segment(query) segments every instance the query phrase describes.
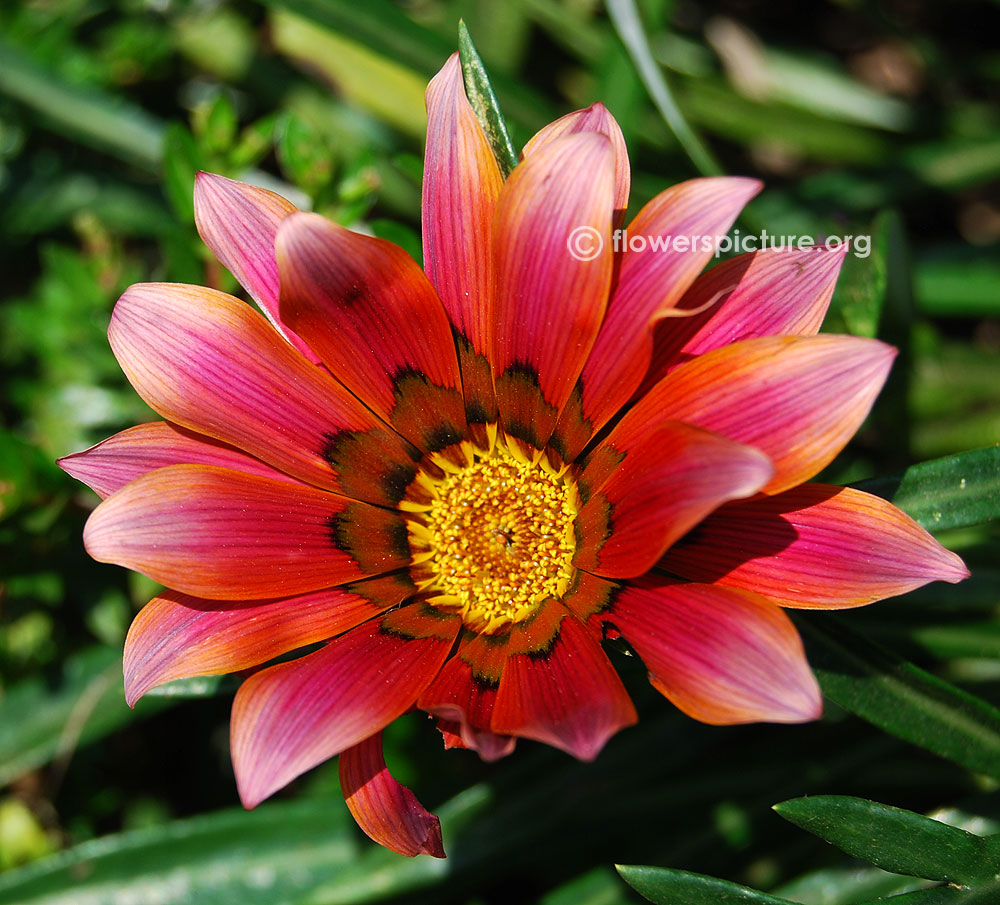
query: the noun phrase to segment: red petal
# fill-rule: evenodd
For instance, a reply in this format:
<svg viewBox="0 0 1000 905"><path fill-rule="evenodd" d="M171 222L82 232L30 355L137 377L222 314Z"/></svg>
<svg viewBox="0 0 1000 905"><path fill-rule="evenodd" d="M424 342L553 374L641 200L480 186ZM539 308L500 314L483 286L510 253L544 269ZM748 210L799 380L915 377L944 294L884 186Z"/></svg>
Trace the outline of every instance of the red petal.
<svg viewBox="0 0 1000 905"><path fill-rule="evenodd" d="M595 483L591 468L585 468L580 482L587 487L589 498L577 517L577 525L583 539L574 560L577 567L607 577L619 578L640 575L652 568L664 551L722 503L751 496L769 481L774 471L766 455L756 449L680 422L665 422L635 441L623 432L615 431L594 454L595 470L602 467L610 454L621 461L606 480Z"/></svg>
<svg viewBox="0 0 1000 905"><path fill-rule="evenodd" d="M778 606L754 594L708 585L677 583L654 575L625 586L616 601L609 617L648 666L651 683L689 716L707 723L728 724L755 722L803 722L820 717L822 704L819 688L806 660L800 639L790 620Z"/></svg>
<svg viewBox="0 0 1000 905"><path fill-rule="evenodd" d="M228 268L259 305L278 332L305 356L314 362L319 361L305 343L281 321L279 313L279 279L275 253L275 240L278 227L284 218L298 209L276 193L217 175L199 171L195 182L194 199L195 221L202 239L224 266Z"/></svg>
<svg viewBox="0 0 1000 905"><path fill-rule="evenodd" d="M767 453L776 468L775 477L763 490L774 494L808 480L833 460L863 422L885 380L897 350L875 340L844 336L821 335L809 337L765 337L746 340L703 354L671 372L630 410L615 430L639 435L664 419L677 419L711 430L733 440L755 446Z"/></svg>
<svg viewBox="0 0 1000 905"><path fill-rule="evenodd" d="M347 805L361 829L375 842L409 858L423 853L438 858L445 858L439 820L422 806L413 793L393 778L385 764L382 749L382 736L379 732L362 742L343 751L339 759L340 782Z"/></svg>
<svg viewBox="0 0 1000 905"><path fill-rule="evenodd" d="M785 606L808 608L839 608L857 606L909 591L936 579L957 583L969 575L960 558L940 545L930 534L891 503L861 491L819 484L807 484L770 497L726 505L707 518L698 528L667 553L662 567L685 578L755 591Z"/></svg>
<svg viewBox="0 0 1000 905"><path fill-rule="evenodd" d="M134 619L125 642L124 659L125 695L130 707L151 688L179 678L229 673L255 666L287 652L332 637L355 626L412 595L415 589L408 580L391 575L337 589L329 589L291 598L258 602L207 600L168 590L148 603Z"/></svg>
<svg viewBox="0 0 1000 905"><path fill-rule="evenodd" d="M64 457L57 462L64 471L86 484L103 499L120 489L136 478L152 470L174 464L195 464L214 465L278 480L295 481L290 477L255 458L232 447L164 422L152 422L127 429L84 451Z"/></svg>
<svg viewBox="0 0 1000 905"><path fill-rule="evenodd" d="M369 621L305 657L265 669L251 676L240 688L234 700L231 727L231 750L240 796L246 808L253 807L309 769L370 737L408 710L445 660L452 642L438 638L407 638L382 630L378 624Z"/></svg>
<svg viewBox="0 0 1000 905"><path fill-rule="evenodd" d="M407 565L410 557L404 521L393 513L308 487L209 466L177 465L155 470L135 480L100 504L92 513L84 531L84 543L93 559L126 566L184 593L214 599L259 599L286 596L322 589Z"/></svg>
<svg viewBox="0 0 1000 905"><path fill-rule="evenodd" d="M451 329L441 302L422 271L407 253L390 242L358 234L314 214L299 213L286 218L278 232L277 251L281 281L281 310L283 319L309 343L332 373L380 417L422 449L434 451L464 440L466 428L460 376ZM430 399L410 399L417 387Z"/></svg>
<svg viewBox="0 0 1000 905"><path fill-rule="evenodd" d="M655 330L653 359L640 391L640 396L676 366L696 356L741 340L770 335L816 335L827 311L847 249L846 243L838 246L804 248L777 248L738 256L718 265L697 279L677 305L678 312L696 310L710 304L701 314L661 322Z"/></svg>
<svg viewBox="0 0 1000 905"><path fill-rule="evenodd" d="M506 663L493 711L492 728L494 732L537 740L561 749L583 760L593 760L612 734L638 721L636 712L619 678L599 645L575 617L567 615L562 621L558 634L547 650L511 656Z"/></svg>

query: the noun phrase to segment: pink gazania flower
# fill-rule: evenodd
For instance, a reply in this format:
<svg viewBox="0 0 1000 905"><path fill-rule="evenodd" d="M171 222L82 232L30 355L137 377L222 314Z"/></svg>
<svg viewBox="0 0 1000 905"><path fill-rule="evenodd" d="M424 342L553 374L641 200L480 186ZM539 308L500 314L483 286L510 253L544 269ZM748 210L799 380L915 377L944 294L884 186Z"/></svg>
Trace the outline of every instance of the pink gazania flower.
<svg viewBox="0 0 1000 905"><path fill-rule="evenodd" d="M423 224L425 272L401 249L303 212L269 191L203 173L194 198L200 235L268 316L217 290L171 283L135 285L118 300L108 332L114 352L139 395L166 420L134 427L61 463L104 498L87 523L84 541L92 557L140 571L169 587L138 614L127 637L123 670L130 705L154 686L183 677L256 669L235 695L231 727L232 757L241 800L251 808L306 771L338 753L344 797L369 836L402 854L443 855L439 824L385 769L379 736L388 723L415 707L436 718L447 747L470 747L488 761L509 754L518 738L537 740L590 760L615 732L636 722L636 712L600 641L621 635L646 663L652 683L683 712L708 723L799 722L820 716L821 696L785 608L845 608L968 575L962 562L889 502L856 490L807 482L831 461L863 422L887 375L895 350L875 340L817 334L846 249L771 250L734 258L702 274L710 249L614 251L610 237L628 202L629 166L620 129L601 104L567 115L536 134L506 182L465 95L458 58L453 56L429 85ZM685 181L654 198L630 222L631 235L722 237L760 184L744 177ZM566 242L583 226L604 243L588 261L570 255ZM269 660L319 644L318 648L273 666Z"/></svg>

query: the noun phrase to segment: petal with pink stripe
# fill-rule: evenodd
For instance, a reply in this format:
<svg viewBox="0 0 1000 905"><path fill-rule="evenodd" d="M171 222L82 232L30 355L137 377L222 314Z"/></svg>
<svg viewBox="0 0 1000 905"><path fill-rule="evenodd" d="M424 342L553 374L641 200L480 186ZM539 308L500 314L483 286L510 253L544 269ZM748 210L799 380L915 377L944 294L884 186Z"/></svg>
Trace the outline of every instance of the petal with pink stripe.
<svg viewBox="0 0 1000 905"><path fill-rule="evenodd" d="M277 243L278 266L281 277L281 311L283 320L305 338L334 376L417 447L433 452L464 440L466 431L461 379L451 330L444 308L423 272L406 252L389 242L350 231L315 214L298 213L287 218L279 229Z"/></svg>
<svg viewBox="0 0 1000 905"><path fill-rule="evenodd" d="M492 355L499 409L505 432L538 449L543 448L582 368L604 316L612 272L610 237L614 183L614 153L609 139L597 133L581 133L557 138L517 166L504 187L493 224L497 287ZM582 235L587 247L575 244Z"/></svg>
<svg viewBox="0 0 1000 905"><path fill-rule="evenodd" d="M126 702L131 706L150 689L175 679L235 672L258 665L287 652L332 637L351 628L410 597L415 591L412 584L399 573L335 589L328 589L285 599L260 601L230 601L208 600L168 590L151 600L134 619L125 641L124 668Z"/></svg>
<svg viewBox="0 0 1000 905"><path fill-rule="evenodd" d="M595 132L605 135L612 143L615 159L615 177L614 206L616 213L616 223L623 216L628 205L630 189L630 167L626 143L619 126L612 113L599 101L586 108L569 113L548 124L536 133L523 148L522 156L526 158L542 149L559 137L584 132Z"/></svg>
<svg viewBox="0 0 1000 905"><path fill-rule="evenodd" d="M382 629L377 622L369 622L334 640L321 649L296 660L266 668L250 677L240 688L234 700L230 736L232 757L241 801L251 809L304 772L370 737L408 710L444 662L453 641L447 637L408 638Z"/></svg>
<svg viewBox="0 0 1000 905"><path fill-rule="evenodd" d="M251 456L225 444L165 422L152 422L127 429L88 449L62 458L57 462L64 471L86 484L103 499L149 471L174 464L199 464L219 466L265 477L294 482L292 478Z"/></svg>
<svg viewBox="0 0 1000 905"><path fill-rule="evenodd" d="M876 340L848 336L820 335L808 337L764 337L746 340L708 352L677 368L652 388L624 417L610 436L612 441L620 431L638 437L666 418L684 421L763 450L775 465L775 476L762 491L773 494L807 481L833 460L861 425L886 379L897 350Z"/></svg>
<svg viewBox="0 0 1000 905"><path fill-rule="evenodd" d="M373 841L407 857L425 854L444 859L440 821L422 806L410 789L400 784L390 773L385 763L382 748L382 733L378 732L358 744L344 750L340 755L338 764L341 787L348 807L359 826Z"/></svg>
<svg viewBox="0 0 1000 905"><path fill-rule="evenodd" d="M605 577L624 578L639 575L653 567L664 551L722 503L754 494L769 481L774 471L767 455L756 449L681 422L665 422L633 444L623 432L617 432L594 453L594 469L585 468L580 481L590 495L577 517L578 549L573 563L578 567ZM619 463L603 482L592 472L602 470L605 461L613 456Z"/></svg>
<svg viewBox="0 0 1000 905"><path fill-rule="evenodd" d="M806 484L773 496L729 504L718 510L666 554L662 564L665 569L684 578L757 592L784 606L807 608L840 608L858 606L907 592L937 579L957 583L970 575L963 562L893 504L863 491L820 484Z"/></svg>
<svg viewBox="0 0 1000 905"><path fill-rule="evenodd" d="M821 714L822 702L819 687L808 665L799 636L787 615L775 604L753 593L715 586L674 582L652 575L623 587L608 617L645 662L652 684L686 714L703 722L720 725L762 721L788 723L816 720Z"/></svg>
<svg viewBox="0 0 1000 905"><path fill-rule="evenodd" d="M300 352L315 363L319 361L305 342L282 322L279 313L279 279L275 251L275 241L278 227L284 218L298 209L277 193L214 174L199 171L195 181L194 200L195 222L202 239L216 257L236 278L258 304L277 331Z"/></svg>
<svg viewBox="0 0 1000 905"><path fill-rule="evenodd" d="M703 310L700 314L662 321L654 330L654 349L652 363L639 391L640 396L674 368L696 356L741 340L770 335L814 336L819 330L829 306L847 249L846 245L825 247L777 248L738 256L720 264L698 278L677 305L677 313Z"/></svg>
<svg viewBox="0 0 1000 905"><path fill-rule="evenodd" d="M250 600L294 595L346 583L408 565L409 551L405 522L392 512L304 486L210 466L174 464L137 478L99 505L90 516L84 531L84 545L95 560L123 565L183 593L214 599Z"/></svg>
<svg viewBox="0 0 1000 905"><path fill-rule="evenodd" d="M422 197L422 227L424 268L454 325L470 422L487 423L496 421L496 404L489 361L493 318L494 266L491 248L491 227L503 180L489 143L467 99L458 55L454 53L429 85L426 94L428 122Z"/></svg>
<svg viewBox="0 0 1000 905"><path fill-rule="evenodd" d="M724 236L747 201L761 189L759 181L741 177L714 177L685 181L661 193L640 211L623 235L616 235L616 241L623 242L616 284L604 320L580 378L580 407L567 407L559 432L564 459L573 460L589 437L573 421L582 418L588 425L590 434L604 425L635 392L648 368L652 356L654 323L670 312L714 253L716 242Z"/></svg>
<svg viewBox="0 0 1000 905"><path fill-rule="evenodd" d="M244 450L298 479L375 503L394 505L402 494L414 471L414 449L388 430L347 389L286 345L248 305L223 293L199 287L171 284L139 284L127 290L115 307L108 333L112 347L131 384L149 405L173 423Z"/></svg>

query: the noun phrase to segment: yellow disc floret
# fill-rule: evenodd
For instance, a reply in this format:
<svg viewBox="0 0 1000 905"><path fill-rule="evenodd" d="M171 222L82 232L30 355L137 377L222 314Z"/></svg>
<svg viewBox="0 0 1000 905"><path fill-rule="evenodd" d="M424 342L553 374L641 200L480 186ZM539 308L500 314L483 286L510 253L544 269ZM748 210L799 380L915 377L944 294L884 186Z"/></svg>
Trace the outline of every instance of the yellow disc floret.
<svg viewBox="0 0 1000 905"><path fill-rule="evenodd" d="M531 615L546 598L560 598L571 584L575 573L572 563L575 547L573 524L578 505L575 486L564 473L551 467L546 459L528 460L509 449L500 439L489 452L477 450L468 466L435 479L420 478L421 487L430 491L430 501L413 513L409 531L417 587L429 592L429 603L459 613L469 628L479 632L496 632Z"/></svg>

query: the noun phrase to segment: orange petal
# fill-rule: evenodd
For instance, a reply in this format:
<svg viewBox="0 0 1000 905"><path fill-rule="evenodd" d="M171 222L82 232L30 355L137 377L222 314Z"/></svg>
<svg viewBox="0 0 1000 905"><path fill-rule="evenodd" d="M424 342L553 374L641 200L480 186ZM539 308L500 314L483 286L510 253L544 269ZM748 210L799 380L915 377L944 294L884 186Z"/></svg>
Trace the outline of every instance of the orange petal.
<svg viewBox="0 0 1000 905"><path fill-rule="evenodd" d="M885 380L897 350L878 341L848 336L821 335L810 337L765 337L746 340L706 353L677 368L650 390L626 415L610 436L622 431L638 437L664 419L679 419L765 451L775 466L775 476L762 491L773 494L807 481L832 461L862 424Z"/></svg>

